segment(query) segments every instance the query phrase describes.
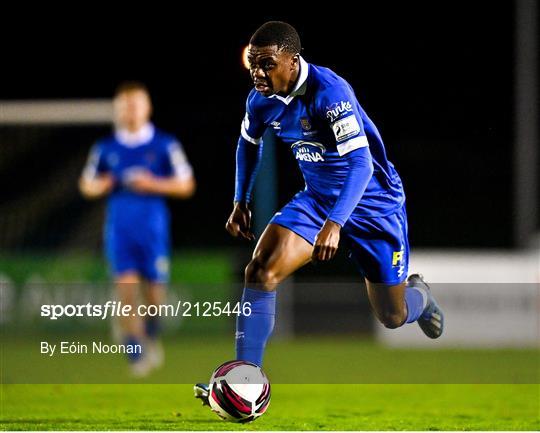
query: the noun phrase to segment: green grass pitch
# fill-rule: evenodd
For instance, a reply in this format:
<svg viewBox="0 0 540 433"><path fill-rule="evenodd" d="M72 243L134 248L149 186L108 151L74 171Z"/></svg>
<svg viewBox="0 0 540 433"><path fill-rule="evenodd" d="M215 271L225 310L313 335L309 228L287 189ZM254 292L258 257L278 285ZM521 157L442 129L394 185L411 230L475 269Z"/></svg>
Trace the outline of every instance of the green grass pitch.
<svg viewBox="0 0 540 433"><path fill-rule="evenodd" d="M192 384L207 379L213 368L232 356L232 342L229 336L197 338L178 337L166 340L167 361L164 368L141 383L130 383L125 360L120 356L98 357L91 355L49 359L39 354L37 340L5 335L2 342L1 370L0 421L4 430L467 430L540 430L539 350L509 350L392 349L353 337L309 338L272 341L267 350L265 368L272 382L272 399L268 412L250 425L241 425L224 422L193 398ZM87 384L69 384L79 380Z"/></svg>
<svg viewBox="0 0 540 433"><path fill-rule="evenodd" d="M274 385L271 404L266 414L251 424L243 425L224 422L208 409L192 398L192 385L2 385L2 429L7 430L260 430L539 430L539 385L292 385Z"/></svg>

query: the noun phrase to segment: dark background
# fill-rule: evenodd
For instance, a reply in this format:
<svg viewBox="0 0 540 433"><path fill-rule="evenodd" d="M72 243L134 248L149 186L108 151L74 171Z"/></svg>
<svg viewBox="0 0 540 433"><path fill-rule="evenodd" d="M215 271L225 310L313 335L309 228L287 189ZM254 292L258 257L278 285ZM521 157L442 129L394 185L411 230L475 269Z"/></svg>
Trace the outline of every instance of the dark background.
<svg viewBox="0 0 540 433"><path fill-rule="evenodd" d="M293 24L301 34L306 61L332 68L352 84L360 102L381 131L391 161L395 164L406 188L411 243L413 247L512 247L512 198L513 48L513 4L509 2L433 4L427 7L382 3L350 2L313 7L279 5L279 12L270 4L250 9L227 9L183 12L138 10L133 16L114 15L104 20L105 11L92 21L27 19L18 32L29 32L33 37L8 44L4 58L9 67L4 70L0 99L109 98L118 82L129 79L143 80L151 90L155 106L154 121L158 126L179 136L195 169L198 185L197 197L187 202L170 203L174 214L174 245L180 247L238 245L222 229L232 205L234 182L234 153L250 80L241 63L241 52L255 29L266 20L279 19ZM13 146L22 132L2 125L0 137L4 163L0 159L1 211L23 206L24 198L36 193L36 183L66 184L60 204L36 217L31 230L15 243L4 243L7 249L58 248L81 245L98 248L99 239L75 235L84 231L90 214L102 205L84 202L77 194L76 180L92 142L106 132L109 128L40 128L35 134L47 142L19 160ZM292 194L303 187L302 178L288 149L278 148L279 172L275 174L279 187L279 206L285 204ZM32 140L34 127L23 132Z"/></svg>

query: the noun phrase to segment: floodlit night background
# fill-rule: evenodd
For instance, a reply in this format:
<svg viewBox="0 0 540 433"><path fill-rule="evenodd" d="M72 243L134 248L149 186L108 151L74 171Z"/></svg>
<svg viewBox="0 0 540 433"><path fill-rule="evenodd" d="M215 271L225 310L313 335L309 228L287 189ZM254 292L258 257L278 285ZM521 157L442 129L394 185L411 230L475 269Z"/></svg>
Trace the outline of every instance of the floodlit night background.
<svg viewBox="0 0 540 433"><path fill-rule="evenodd" d="M112 129L108 117L113 89L124 80L140 80L148 86L153 99L155 125L178 136L193 166L198 185L195 197L186 201L171 201L173 240L171 296L238 298L244 269L254 245L231 238L223 228L232 208L236 144L251 82L241 57L252 33L266 20L281 19L298 28L306 61L331 68L353 85L357 98L382 133L389 159L394 163L405 185L413 271L421 271L447 307L448 339L428 342L416 327L390 334L374 322L361 280L342 248L332 263L307 267L285 283L279 294L282 321L278 320L276 343L312 336L340 335L348 341L367 340L382 345L453 347L515 347L522 349L538 346L538 284L540 277L538 232L540 228L538 173L538 32L514 2L432 4L426 8L375 2L359 2L355 6L342 4L339 9L282 6L279 13L228 10L229 14L166 11L96 20L92 23L30 20L24 26L35 35L30 43L16 42L5 48L0 91L0 274L3 280L3 326L12 330L70 331L108 332L92 323L56 328L42 323L35 310L44 299L76 300L78 291L69 284L94 285L97 293L105 293L109 278L102 252L102 230L105 202L86 202L77 191L77 180L93 143ZM265 159L276 165L260 174L254 205L257 230L304 185L291 150L276 141L265 150ZM222 349L202 364L208 369L232 355L234 319L194 324L187 321L167 324L171 348L196 335L221 335ZM25 379L16 369L5 373L14 382ZM57 285L72 287L66 299ZM86 115L92 120L75 121L76 113ZM164 373L158 381L176 380ZM490 320L504 325L492 328ZM278 355L273 368L279 369Z"/></svg>

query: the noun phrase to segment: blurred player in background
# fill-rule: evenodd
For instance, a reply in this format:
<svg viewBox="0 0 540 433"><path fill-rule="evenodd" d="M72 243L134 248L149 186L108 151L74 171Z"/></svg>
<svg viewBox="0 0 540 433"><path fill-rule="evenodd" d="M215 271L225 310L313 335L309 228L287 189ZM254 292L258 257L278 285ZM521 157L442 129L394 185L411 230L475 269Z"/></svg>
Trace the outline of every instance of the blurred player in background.
<svg viewBox="0 0 540 433"><path fill-rule="evenodd" d="M150 95L144 84L137 82L125 82L117 88L113 99L114 122L115 129L113 134L99 141L92 149L86 166L79 181L80 190L85 198L92 199L108 196L104 238L107 257L113 274L118 296L122 304L129 304L136 308L140 290L147 305L160 305L164 300L164 289L169 277L170 231L169 212L165 201L166 197L185 199L191 197L195 190L195 181L192 169L180 143L176 138L156 128L150 121L152 106ZM143 376L163 362L163 351L158 339L160 325L157 317L142 317L136 316L123 318L120 324L125 344L135 347L140 344L143 352L130 355L131 368L134 375Z"/></svg>
<svg viewBox="0 0 540 433"><path fill-rule="evenodd" d="M253 185L262 154L262 136L268 126L293 151L307 186L273 217L256 245L252 258L245 270L245 285L242 301L251 303L251 314L238 316L236 335L236 359L262 365L265 346L274 326L277 285L299 268L311 262L331 260L334 256L342 235L367 285L368 297L377 318L388 328L396 328L408 323L417 322L428 337L437 339L443 332L443 314L420 275L411 275L407 280L409 255L404 192L401 181L394 167L387 159L384 144L376 127L359 104L352 88L345 80L329 69L308 63L300 56L301 46L298 32L286 22L266 22L252 36L248 49L249 67L254 86L247 99L245 116L238 141L234 208L225 227L231 235L252 240L250 202ZM208 394L208 388L198 383L194 393L205 402Z"/></svg>

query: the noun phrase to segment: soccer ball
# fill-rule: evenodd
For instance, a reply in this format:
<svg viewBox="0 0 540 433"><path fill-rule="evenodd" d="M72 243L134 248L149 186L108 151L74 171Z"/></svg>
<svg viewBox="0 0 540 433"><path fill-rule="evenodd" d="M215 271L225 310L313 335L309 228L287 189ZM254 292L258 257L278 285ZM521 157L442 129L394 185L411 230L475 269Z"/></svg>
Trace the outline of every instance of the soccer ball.
<svg viewBox="0 0 540 433"><path fill-rule="evenodd" d="M224 420L243 423L250 422L259 417L266 411L269 405L271 395L269 382L265 374L260 367L252 363L244 361L228 361L215 369L210 380L209 389L209 402L213 411Z"/></svg>

